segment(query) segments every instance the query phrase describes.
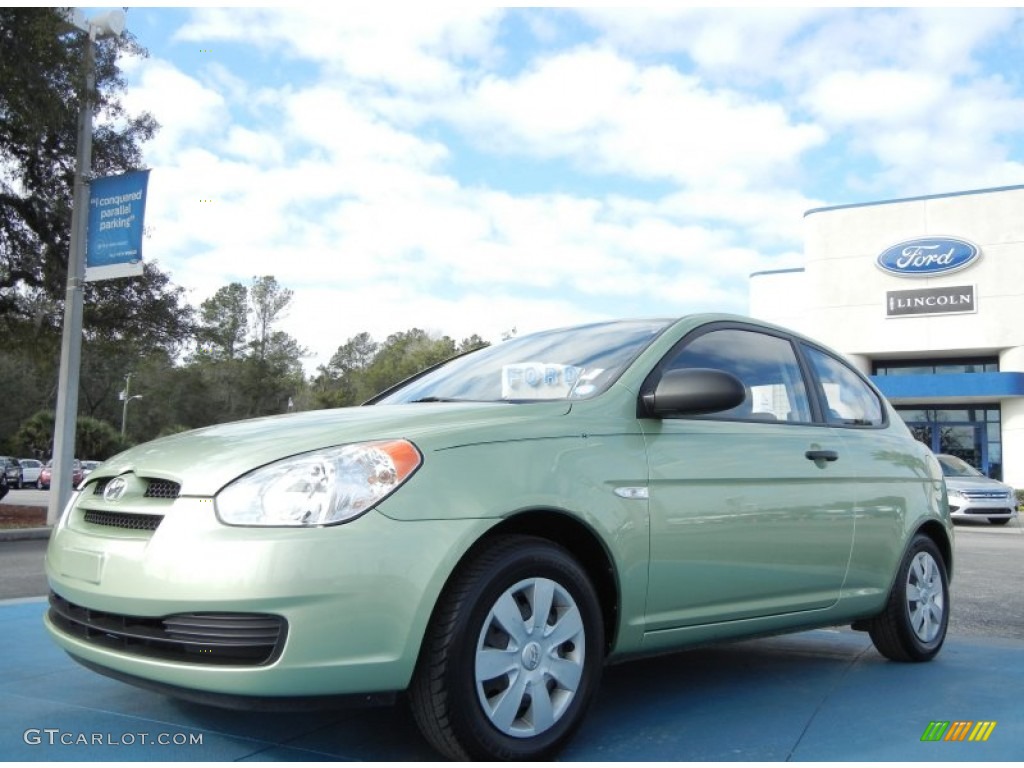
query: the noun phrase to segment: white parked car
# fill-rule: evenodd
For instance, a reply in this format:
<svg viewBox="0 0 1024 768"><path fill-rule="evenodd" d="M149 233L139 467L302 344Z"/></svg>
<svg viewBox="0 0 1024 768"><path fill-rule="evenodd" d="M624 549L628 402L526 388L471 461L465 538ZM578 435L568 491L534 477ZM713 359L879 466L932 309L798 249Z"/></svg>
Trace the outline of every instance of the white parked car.
<svg viewBox="0 0 1024 768"><path fill-rule="evenodd" d="M25 458L26 459L18 459L22 469L22 482L23 486L34 486L37 482L43 466L42 462L38 460Z"/></svg>
<svg viewBox="0 0 1024 768"><path fill-rule="evenodd" d="M951 517L955 520L961 520L985 518L992 524L1004 525L1015 516L1016 504L1016 493L1012 487L988 477L958 457L946 454L937 455L943 472L948 492Z"/></svg>

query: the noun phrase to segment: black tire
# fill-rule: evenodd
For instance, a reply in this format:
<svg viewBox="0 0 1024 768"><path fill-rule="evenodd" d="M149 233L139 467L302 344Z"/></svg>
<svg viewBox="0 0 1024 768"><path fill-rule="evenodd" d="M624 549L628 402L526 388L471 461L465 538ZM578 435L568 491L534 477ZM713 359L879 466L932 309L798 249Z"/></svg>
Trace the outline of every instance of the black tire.
<svg viewBox="0 0 1024 768"><path fill-rule="evenodd" d="M596 593L584 570L566 550L543 539L518 535L497 538L461 567L442 594L436 606L409 692L413 715L424 737L442 754L458 760L548 760L566 743L582 720L598 687L604 660L604 636L602 616ZM537 604L546 613L541 626L531 626ZM477 665L497 660L493 678ZM506 622L514 626L507 628L497 615L504 608Z"/></svg>
<svg viewBox="0 0 1024 768"><path fill-rule="evenodd" d="M932 660L942 647L948 626L950 603L946 563L936 544L928 536L918 533L913 539L899 567L885 610L872 621L869 631L873 644L880 653L891 660L905 662L920 662Z"/></svg>
<svg viewBox="0 0 1024 768"><path fill-rule="evenodd" d="M1009 524L1010 518L989 518L988 520L990 524L995 525L1004 525Z"/></svg>

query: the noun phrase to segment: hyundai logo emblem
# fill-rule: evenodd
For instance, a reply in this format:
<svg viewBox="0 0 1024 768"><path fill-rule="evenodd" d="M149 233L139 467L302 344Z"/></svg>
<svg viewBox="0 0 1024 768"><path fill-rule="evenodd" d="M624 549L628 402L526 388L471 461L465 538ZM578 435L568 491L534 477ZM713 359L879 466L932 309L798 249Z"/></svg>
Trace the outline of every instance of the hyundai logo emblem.
<svg viewBox="0 0 1024 768"><path fill-rule="evenodd" d="M119 476L108 482L103 491L103 500L106 502L116 502L123 496L127 488L128 483L123 476Z"/></svg>

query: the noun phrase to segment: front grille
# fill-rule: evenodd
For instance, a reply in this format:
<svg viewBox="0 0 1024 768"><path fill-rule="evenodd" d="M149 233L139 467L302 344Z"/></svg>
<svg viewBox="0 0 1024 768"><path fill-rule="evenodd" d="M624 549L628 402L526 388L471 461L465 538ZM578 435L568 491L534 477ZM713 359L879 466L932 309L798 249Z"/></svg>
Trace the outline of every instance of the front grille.
<svg viewBox="0 0 1024 768"><path fill-rule="evenodd" d="M178 497L180 490L180 484L173 481L161 479L148 479L146 489L143 495L145 498L174 499ZM93 495L102 496L103 493L108 483L112 478L104 478L97 481L94 485Z"/></svg>
<svg viewBox="0 0 1024 768"><path fill-rule="evenodd" d="M961 492L964 497L973 500L1006 500L1010 497L1005 491L982 491L966 490Z"/></svg>
<svg viewBox="0 0 1024 768"><path fill-rule="evenodd" d="M152 479L148 481L148 485L144 495L147 498L153 498L172 499L177 498L180 490L180 484L172 481Z"/></svg>
<svg viewBox="0 0 1024 768"><path fill-rule="evenodd" d="M287 624L283 617L265 614L208 612L176 614L160 618L137 617L92 610L71 603L51 591L49 617L51 622L65 633L94 645L137 656L197 664L224 666L256 666L268 664L279 655L284 643Z"/></svg>
<svg viewBox="0 0 1024 768"><path fill-rule="evenodd" d="M90 524L132 530L145 530L152 531L157 529L163 519L162 515L123 513L108 512L104 511L86 510L83 516L84 521Z"/></svg>

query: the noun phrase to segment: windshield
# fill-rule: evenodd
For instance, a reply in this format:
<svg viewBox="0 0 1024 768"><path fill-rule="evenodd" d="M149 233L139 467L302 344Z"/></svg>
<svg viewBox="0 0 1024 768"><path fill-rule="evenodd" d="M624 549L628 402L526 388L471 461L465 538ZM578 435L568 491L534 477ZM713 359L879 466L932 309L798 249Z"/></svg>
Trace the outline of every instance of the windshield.
<svg viewBox="0 0 1024 768"><path fill-rule="evenodd" d="M625 369L672 321L668 320L636 320L598 323L549 331L511 339L455 359L431 371L373 402L381 404L439 401L517 401L581 399L595 396L609 387Z"/></svg>
<svg viewBox="0 0 1024 768"><path fill-rule="evenodd" d="M941 455L937 457L941 465L944 477L986 477L981 472L957 457L948 455Z"/></svg>

